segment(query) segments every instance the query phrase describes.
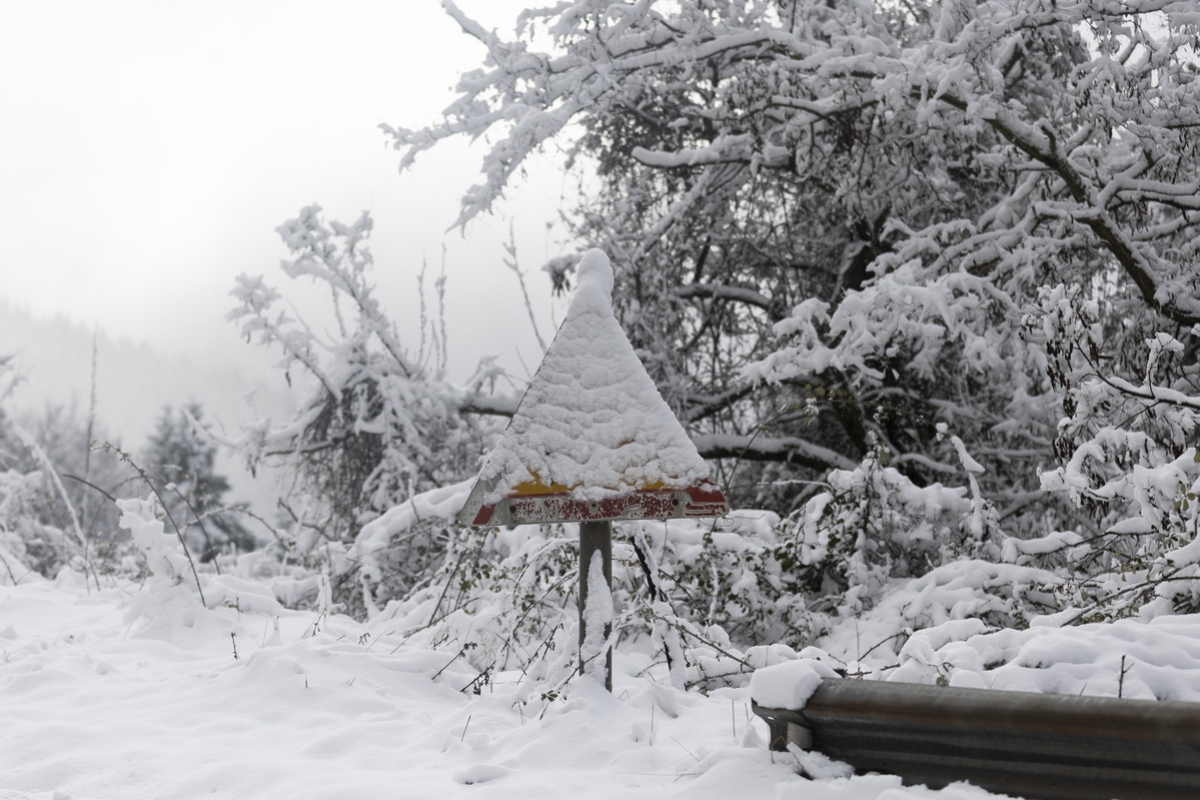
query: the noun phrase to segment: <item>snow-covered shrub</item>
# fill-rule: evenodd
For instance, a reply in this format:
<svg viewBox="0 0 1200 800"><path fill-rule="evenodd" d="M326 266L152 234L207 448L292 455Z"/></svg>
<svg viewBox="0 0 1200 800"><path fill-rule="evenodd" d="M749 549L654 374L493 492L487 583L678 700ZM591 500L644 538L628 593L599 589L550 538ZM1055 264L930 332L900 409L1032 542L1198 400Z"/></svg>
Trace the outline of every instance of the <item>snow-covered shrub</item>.
<svg viewBox="0 0 1200 800"><path fill-rule="evenodd" d="M955 544L935 545L934 534L970 530L973 517L967 490L903 486L904 504L893 498L888 533L895 545L905 530L935 559L950 565L927 572L927 561L904 567L877 557L888 545L863 512L865 504L880 502L865 489L867 481L903 481L894 474L869 463L840 477L843 491L814 498L807 509L784 521L769 511L735 511L725 519L622 522L614 523L613 639L645 649L670 664L674 683L709 688L742 682L755 667L789 658L839 627L880 607L915 574L931 586L924 603L910 604L911 614L879 612L895 634L970 613L1004 625L1038 614L1013 576L1043 575L1034 568L952 561ZM421 636L424 644L466 654L484 676L513 669L554 681L566 680L576 662L578 564L578 535L576 524L478 528L460 526L454 519L470 488L469 481L418 495L365 526L353 546L335 558L333 580L361 588L361 606L376 624L385 619L402 633ZM394 583L390 564L416 547L434 547L442 554L413 590ZM966 572L950 569L960 564L973 564Z"/></svg>
<svg viewBox="0 0 1200 800"><path fill-rule="evenodd" d="M476 528L459 525L454 519L469 493L471 481L418 495L365 526L353 546L337 562L335 579L351 577L362 589L362 603L377 624L384 619L404 634L419 636L428 645L467 655L485 681L496 672L518 670L537 679L537 685L565 683L577 665L578 530L574 524ZM700 595L706 586L675 583L669 566L657 570L650 564L675 564L674 553L694 561L712 532L692 520L668 523L618 523L614 545L613 592L613 637L640 640L681 655L678 630L683 627L696 643L712 640L707 631L729 618L724 607L718 608L716 619L688 618L693 602L683 594ZM411 547L433 547L434 542L440 558L415 588L398 591L389 562L406 558ZM735 559L741 537L727 530L714 535ZM702 680L693 662L690 677L682 656L675 662L681 682ZM688 580L702 573L707 581L712 573L704 567L688 570ZM769 523L758 530L769 535Z"/></svg>
<svg viewBox="0 0 1200 800"><path fill-rule="evenodd" d="M1085 292L1081 287L1061 285L1042 288L1037 309L1025 320L1031 336L1043 342L1050 357L1048 371L1056 386L1064 392L1064 413L1054 445L1060 464L1040 476L1045 490L1064 493L1090 518L1091 526L1060 532L1038 552L1024 546L1023 553L1056 562L1070 581L1063 604L1077 609L1079 619L1104 619L1134 615L1146 606L1192 613L1200 608L1200 545L1196 545L1200 514L1200 457L1195 440L1200 416L1200 378L1195 359L1195 330L1186 347L1176 336L1132 320L1115 331L1106 331L1101 305L1116 302L1114 297ZM1140 347L1113 352L1113 338L1129 339L1145 334ZM1135 376L1125 377L1131 369L1112 362L1133 359L1134 352L1144 357Z"/></svg>
<svg viewBox="0 0 1200 800"><path fill-rule="evenodd" d="M9 469L0 473L0 582L15 584L28 572L35 571L45 574L51 574L68 559L71 549L60 530L40 524L33 510L34 498L41 491L42 477L39 472L22 473Z"/></svg>
<svg viewBox="0 0 1200 800"><path fill-rule="evenodd" d="M281 266L291 280L307 278L331 292L338 329L332 336L320 336L304 322L275 307L284 297L260 277L240 276L232 293L239 305L229 314L247 338L282 349L287 377L306 381L312 388L293 418L279 427L264 419L238 441L224 440L239 449L251 470L264 460L283 464L294 489L285 504L290 517L284 543L289 559L313 564L341 554L368 523L419 494L473 475L492 429L481 417L460 413L497 374L485 364L466 388L446 382L444 330L433 324L422 330L429 335L420 352L411 352L401 345L394 326L386 317L369 280L373 260L366 242L374 224L366 212L352 225L324 221L315 205L276 228L293 256ZM444 541L434 538L406 549L404 561L389 561L389 580L400 594L416 585L442 551ZM357 603L358 587L338 585L339 599ZM444 283L437 281L439 300Z"/></svg>
<svg viewBox="0 0 1200 800"><path fill-rule="evenodd" d="M880 447L854 471L834 470L828 477L829 490L820 493L787 521L793 550L787 565L809 593L823 593L826 605L834 602L849 614L870 606L892 578L918 576L946 561L973 557L981 545L982 531L972 529L971 504L964 489L949 489L937 483L920 488L898 471L881 463L887 452Z"/></svg>
<svg viewBox="0 0 1200 800"><path fill-rule="evenodd" d="M1188 615L1078 625L1060 628L1052 617L1038 621L1042 623L1022 630L992 628L970 618L915 633L906 641L892 667L877 674L885 680L1013 691L1197 702L1200 698L1200 677L1190 665L1196 657L1200 616Z"/></svg>
<svg viewBox="0 0 1200 800"><path fill-rule="evenodd" d="M163 519L162 507L152 495L151 499L134 498L116 501L122 513L120 526L130 531L132 540L144 558L150 572L154 578L175 584L182 583L186 578L196 575L190 555L185 552L178 534L167 534Z"/></svg>
<svg viewBox="0 0 1200 800"><path fill-rule="evenodd" d="M29 411L10 413L3 404L20 380L8 361L0 358L0 476L0 545L8 549L10 560L50 578L66 565L88 573L90 581L102 574L121 570L125 557L132 552L128 536L117 525L120 512L111 500L132 495L137 489L130 481L133 473L112 449L95 445L108 437L100 420L82 418L73 404L68 406L49 404L37 414ZM10 578L1 563L0 570Z"/></svg>
<svg viewBox="0 0 1200 800"><path fill-rule="evenodd" d="M285 575L272 554L257 551L235 558L228 556L227 570L221 573L215 560L200 565L187 547L181 531L163 523L169 516L158 495L153 493L148 497L116 500L121 513L120 525L129 532L140 559L127 558L125 568L130 572L145 567L139 577L142 587L125 611L130 625L141 619L145 625L160 624L169 629L181 618L194 620L196 609L226 606L242 611L278 614L285 609L281 601L294 601L308 589L295 592L297 583L304 583L310 576ZM324 587L318 608L324 615L332 612L328 581L321 576L313 579Z"/></svg>
<svg viewBox="0 0 1200 800"><path fill-rule="evenodd" d="M3 404L21 381L8 357L0 357L0 471L0 554L6 563L0 565L6 580L15 581L18 573L32 570L50 577L67 565L96 577L96 541L111 544L114 537L102 527L95 538L91 532L109 518L97 504L85 505L87 498L79 480L68 491L59 467L81 465L90 454L90 446L80 427L72 425L74 416L64 418L63 409L51 407L32 433L8 414ZM97 476L107 473L112 461L97 468ZM92 512L81 520L80 511ZM107 556L109 547L100 550ZM89 525L86 533L81 523Z"/></svg>

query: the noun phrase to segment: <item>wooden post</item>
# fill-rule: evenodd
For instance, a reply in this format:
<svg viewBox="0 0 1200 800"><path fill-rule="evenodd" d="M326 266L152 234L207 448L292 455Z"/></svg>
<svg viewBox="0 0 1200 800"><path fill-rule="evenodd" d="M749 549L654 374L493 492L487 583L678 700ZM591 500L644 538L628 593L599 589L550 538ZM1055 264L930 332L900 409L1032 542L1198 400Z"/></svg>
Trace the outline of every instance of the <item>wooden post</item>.
<svg viewBox="0 0 1200 800"><path fill-rule="evenodd" d="M580 554L578 587L579 605L579 641L581 649L580 672L584 671L582 649L586 634L586 612L588 596L588 572L595 552L600 551L602 561L604 578L611 594L612 572L612 529L611 522L605 521L580 522ZM612 655L611 648L607 648L605 656L605 688L612 692ZM605 640L611 633L611 625L607 624L604 631Z"/></svg>

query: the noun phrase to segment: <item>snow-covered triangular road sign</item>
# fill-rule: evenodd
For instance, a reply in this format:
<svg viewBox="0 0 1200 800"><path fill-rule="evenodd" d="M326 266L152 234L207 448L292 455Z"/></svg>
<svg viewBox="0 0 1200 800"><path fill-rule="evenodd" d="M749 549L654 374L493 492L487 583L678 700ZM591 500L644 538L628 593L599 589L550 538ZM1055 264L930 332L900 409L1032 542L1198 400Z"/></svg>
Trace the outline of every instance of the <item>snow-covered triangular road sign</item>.
<svg viewBox="0 0 1200 800"><path fill-rule="evenodd" d="M729 510L724 496L709 479L709 468L658 391L617 322L611 307L613 275L607 255L595 248L584 254L576 270L577 286L564 321L519 404L516 413L483 468L458 519L473 525L719 516Z"/></svg>

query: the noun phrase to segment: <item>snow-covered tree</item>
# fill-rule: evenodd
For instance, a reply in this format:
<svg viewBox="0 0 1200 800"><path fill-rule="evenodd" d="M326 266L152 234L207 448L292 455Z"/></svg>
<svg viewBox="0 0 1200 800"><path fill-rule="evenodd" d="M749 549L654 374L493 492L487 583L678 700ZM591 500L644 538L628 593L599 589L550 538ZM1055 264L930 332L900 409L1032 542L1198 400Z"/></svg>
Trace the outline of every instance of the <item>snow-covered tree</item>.
<svg viewBox="0 0 1200 800"><path fill-rule="evenodd" d="M1006 534L1026 539L1074 532L1037 559L1068 559L1083 607L1146 601L1161 583L1188 586L1195 560L1176 551L1196 533L1195 418L1198 373L1200 169L1194 132L1200 125L1200 86L1194 44L1200 22L1193 3L1168 0L1007 0L871 2L681 0L677 2L584 0L523 12L512 39L484 29L446 0L448 14L488 49L483 68L465 74L443 121L423 130L386 128L408 167L421 152L452 136L489 137L483 182L466 193L460 222L492 208L528 157L557 145L587 187L572 218L582 245L609 250L617 270L616 305L628 332L663 391L710 457L722 457L736 497L786 511L838 490L824 480L832 468L862 474L885 468L916 488L955 483L975 497L967 525L1000 553ZM1104 590L1102 576L1128 568L1134 583ZM570 283L569 260L548 265L559 285Z"/></svg>
<svg viewBox="0 0 1200 800"><path fill-rule="evenodd" d="M215 470L217 445L202 432L203 411L199 403L190 403L181 409L163 408L144 454L146 476L166 505L172 519L182 527L185 539L200 561L209 562L222 552L246 552L256 547L255 539L238 517L238 509L227 508L225 498L231 487L229 480Z"/></svg>
<svg viewBox="0 0 1200 800"><path fill-rule="evenodd" d="M291 280L309 279L331 294L337 330L332 336L319 336L303 321L276 307L284 296L258 276L240 276L232 293L239 305L229 314L249 341L280 348L288 381L300 380L309 391L293 418L282 425L264 419L236 444L252 470L265 459L283 465L291 483L285 506L293 533L288 540L294 556L304 559L322 544L341 554L367 523L419 493L473 476L494 427L478 414L463 414L463 410L492 412L491 390L499 373L485 362L464 388L445 380L445 326L423 320L424 342L414 351L406 348L375 295L369 279L373 260L367 241L374 223L366 212L352 225L324 222L316 205L276 228L292 256L281 265ZM444 541L409 542L394 561L389 577L397 594L402 594L444 550ZM336 571L353 579L357 564L341 564ZM440 278L435 287L440 302L445 284Z"/></svg>
<svg viewBox="0 0 1200 800"><path fill-rule="evenodd" d="M10 579L22 569L30 569L52 577L66 563L85 570L92 576L119 568L128 537L118 527L119 511L111 501L114 497L129 497L138 490L130 470L115 453L96 446L108 438L103 423L82 418L75 406L47 404L40 412L7 409L6 400L21 381L9 358L0 357L0 549L6 549L15 563L8 568L0 563L0 574Z"/></svg>

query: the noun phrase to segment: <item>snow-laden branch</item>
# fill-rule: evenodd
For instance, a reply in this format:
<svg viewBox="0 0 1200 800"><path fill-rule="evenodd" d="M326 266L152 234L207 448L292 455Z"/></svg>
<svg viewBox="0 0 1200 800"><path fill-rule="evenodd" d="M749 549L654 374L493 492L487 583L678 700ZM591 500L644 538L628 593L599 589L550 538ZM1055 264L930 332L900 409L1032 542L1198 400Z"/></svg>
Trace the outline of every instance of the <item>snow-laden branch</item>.
<svg viewBox="0 0 1200 800"><path fill-rule="evenodd" d="M760 308L768 312L773 321L779 321L783 316L780 312L779 305L761 293L751 289L733 286L694 283L682 286L675 290L676 295L684 299L699 298L736 301Z"/></svg>
<svg viewBox="0 0 1200 800"><path fill-rule="evenodd" d="M1095 0L1083 0L1041 8L994 0L946 10L929 40L904 43L894 38L884 16L840 18L845 35L823 40L789 28L768 12L708 16L687 2L670 14L649 4L612 13L596 1L525 14L525 24L544 19L552 33L554 52L534 53L524 40L504 41L482 29L451 3L445 6L462 28L489 46L490 68L463 76L460 99L446 111L446 122L418 131L386 128L408 167L418 152L447 137L462 134L475 137L500 125L504 130L484 160L485 181L465 198L460 224L492 206L522 162L574 121L642 107L647 84L681 81L672 71L682 68L686 74L729 74L733 80L728 90L715 90L712 103L682 110L686 116L664 122L690 129L695 119L734 120L740 115L766 114L778 132L765 137L729 132L672 151L635 145L629 155L643 165L667 170L730 163L787 164L793 149L784 141L878 106L886 119L898 122L914 114L923 125L947 107L964 114L961 125L986 124L1014 149L1048 169L1068 191L1061 218L1086 231L1121 264L1147 303L1180 325L1200 323L1200 300L1153 248L1147 248L1114 205L1131 199L1196 209L1195 175L1182 174L1179 181L1098 173L1084 155L1101 129L1124 131L1112 144L1138 140L1159 152L1170 152L1168 143L1154 133L1200 122L1200 104L1181 61L1174 64L1169 46L1147 34L1136 22L1148 14L1163 14L1169 31L1195 24L1186 3L1147 0L1115 6ZM1133 104L1084 103L1074 131L1032 107L1009 104L1002 91L1011 90L1012 71L1029 69L1028 39L1046 30L1068 30L1091 25L1104 36L1131 45L1111 55L1103 50L1079 71L1077 93L1097 94L1111 87L1130 94ZM742 64L753 64L764 76L786 71L790 92L773 91L756 102L737 92L736 84ZM693 203L686 198L662 220L687 212ZM651 240L666 231L662 223L650 231Z"/></svg>
<svg viewBox="0 0 1200 800"><path fill-rule="evenodd" d="M778 461L796 464L822 471L832 468L853 468L855 462L840 455L834 451L797 438L782 438L721 434L692 434L691 438L704 459L741 459L749 461ZM515 413L517 402L509 397L475 396L464 399L459 409L462 413L510 417ZM750 391L752 387L746 386L737 390L744 393ZM699 412L693 419L706 415Z"/></svg>
<svg viewBox="0 0 1200 800"><path fill-rule="evenodd" d="M511 417L516 411L519 402L519 398L497 395L468 394L462 397L458 406L460 412L464 413L505 417Z"/></svg>
<svg viewBox="0 0 1200 800"><path fill-rule="evenodd" d="M749 461L778 461L796 464L823 472L831 468L854 469L855 462L830 449L813 444L802 439L789 437L762 437L722 434L693 434L692 439L703 457L709 459L739 459Z"/></svg>

